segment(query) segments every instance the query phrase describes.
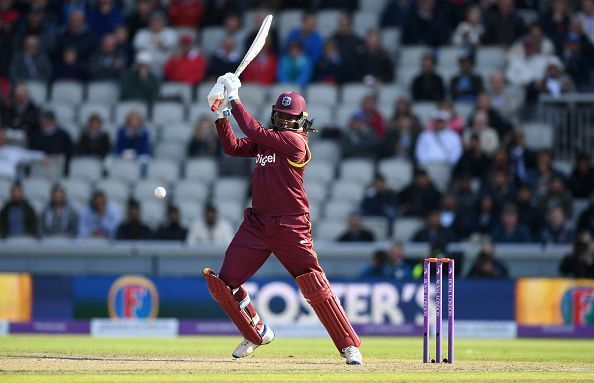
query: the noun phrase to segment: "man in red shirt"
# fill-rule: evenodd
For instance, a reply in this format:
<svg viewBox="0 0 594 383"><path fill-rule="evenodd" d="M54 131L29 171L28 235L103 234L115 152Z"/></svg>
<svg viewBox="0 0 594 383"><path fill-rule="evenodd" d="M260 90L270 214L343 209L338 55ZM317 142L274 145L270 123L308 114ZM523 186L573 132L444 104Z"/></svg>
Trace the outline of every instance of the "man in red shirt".
<svg viewBox="0 0 594 383"><path fill-rule="evenodd" d="M348 364L362 364L362 356L358 349L360 342L337 298L332 291L324 273L319 264L313 247L308 201L303 184L304 169L311 157L308 145L307 132L311 130L312 121L307 119L306 104L302 96L294 92L281 93L272 109L270 128L265 128L248 114L237 93L242 83L234 73L228 73L220 77L208 96L209 107L217 100L224 100L217 111L216 129L224 152L230 156L255 157L255 167L252 179L252 208L245 209L243 222L228 248L219 274L208 268L203 271L211 294L237 326L244 339L232 354L236 358L246 357L261 345L270 343L274 338L272 330L263 323L250 302L248 293L242 286L264 263L272 252L295 279L303 295L310 304L327 330L335 345ZM247 138L238 138L234 135L228 117L231 112Z"/></svg>
<svg viewBox="0 0 594 383"><path fill-rule="evenodd" d="M180 51L169 58L164 67L164 76L167 81L178 82L182 82L194 85L203 80L206 73L206 59L193 45L192 37L189 35L182 35L180 39Z"/></svg>

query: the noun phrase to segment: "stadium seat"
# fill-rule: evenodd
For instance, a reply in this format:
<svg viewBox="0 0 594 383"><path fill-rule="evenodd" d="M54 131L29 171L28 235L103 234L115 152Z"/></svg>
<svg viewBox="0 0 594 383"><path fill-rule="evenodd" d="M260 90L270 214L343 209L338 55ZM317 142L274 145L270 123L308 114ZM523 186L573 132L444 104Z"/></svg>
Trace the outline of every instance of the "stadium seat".
<svg viewBox="0 0 594 383"><path fill-rule="evenodd" d="M187 180L197 181L204 182L210 182L216 179L218 175L218 166L215 160L211 158L202 157L204 158L197 158L189 159L186 163L184 175Z"/></svg>
<svg viewBox="0 0 594 383"><path fill-rule="evenodd" d="M388 237L388 229L389 225L387 219L383 217L362 217L362 223L365 228L369 230L374 234L375 240L386 240Z"/></svg>
<svg viewBox="0 0 594 383"><path fill-rule="evenodd" d="M507 55L503 48L495 47L480 47L477 52L476 57L476 68L485 68L502 69L505 64Z"/></svg>
<svg viewBox="0 0 594 383"><path fill-rule="evenodd" d="M70 104L78 104L82 102L84 98L84 89L82 83L76 81L64 80L59 80L54 82L51 89L51 101L56 102Z"/></svg>
<svg viewBox="0 0 594 383"><path fill-rule="evenodd" d="M424 164L423 167L426 170L429 177L437 189L443 192L447 189L450 179L451 172L451 168L448 164L436 163Z"/></svg>
<svg viewBox="0 0 594 383"><path fill-rule="evenodd" d="M188 121L191 125L193 127L196 122L197 122L199 118L205 116L211 119L213 123L213 130L214 128L214 120L216 115L211 111L205 102L203 106L194 106L190 108L189 114Z"/></svg>
<svg viewBox="0 0 594 383"><path fill-rule="evenodd" d="M308 105L319 107L333 107L337 104L338 100L338 88L332 84L318 83L314 83L316 84L309 85L306 90L306 96Z"/></svg>
<svg viewBox="0 0 594 383"><path fill-rule="evenodd" d="M41 104L46 103L48 91L46 82L34 81L26 81L25 84L28 90L32 101L37 104Z"/></svg>
<svg viewBox="0 0 594 383"><path fill-rule="evenodd" d="M371 1L360 1L359 6L362 11L371 12L375 12L379 14L383 11L385 7L389 0L375 0Z"/></svg>
<svg viewBox="0 0 594 383"><path fill-rule="evenodd" d="M141 220L150 227L154 229L158 227L166 218L166 209L164 203L153 198L148 200L141 201Z"/></svg>
<svg viewBox="0 0 594 383"><path fill-rule="evenodd" d="M320 161L315 161L317 162L312 162L307 166L305 174L305 179L314 181L325 185L335 178L334 175L335 175L334 166L328 162Z"/></svg>
<svg viewBox="0 0 594 383"><path fill-rule="evenodd" d="M336 241L340 234L346 230L346 222L341 221L329 220L325 220L313 225L314 236L316 240Z"/></svg>
<svg viewBox="0 0 594 383"><path fill-rule="evenodd" d="M334 220L338 221L347 222L349 215L358 207L353 206L352 202L348 201L340 200L332 200L325 204L324 211L324 218L328 220Z"/></svg>
<svg viewBox="0 0 594 383"><path fill-rule="evenodd" d="M163 98L170 99L174 99L176 98L186 105L189 105L192 101L192 89L191 85L185 83L173 82L165 82L161 84L159 91L159 95Z"/></svg>
<svg viewBox="0 0 594 383"><path fill-rule="evenodd" d="M341 104L337 109L336 115L335 119L336 127L343 130L347 130L352 116L359 108L359 104Z"/></svg>
<svg viewBox="0 0 594 383"><path fill-rule="evenodd" d="M457 102L459 103L455 103L454 108L455 112L465 121L468 119L474 109L474 107L473 103L465 102Z"/></svg>
<svg viewBox="0 0 594 383"><path fill-rule="evenodd" d="M308 200L313 203L322 203L325 201L327 194L327 185L319 182L313 181L305 181L304 187L308 197Z"/></svg>
<svg viewBox="0 0 594 383"><path fill-rule="evenodd" d="M333 164L337 162L341 155L339 146L336 142L328 140L323 140L311 144L310 148L312 155L312 163L315 161L326 161L331 164Z"/></svg>
<svg viewBox="0 0 594 383"><path fill-rule="evenodd" d="M349 159L342 161L340 170L340 174L341 180L357 182L361 185L366 186L372 181L374 174L374 165L372 160L366 159Z"/></svg>
<svg viewBox="0 0 594 383"><path fill-rule="evenodd" d="M71 160L70 165L70 177L80 179L86 180L92 182L99 180L102 176L102 166L100 160L95 158L87 157L76 157Z"/></svg>
<svg viewBox="0 0 594 383"><path fill-rule="evenodd" d="M216 207L219 215L224 218L230 221L234 225L236 222L241 220L243 216L244 207L242 203L235 200L221 200L219 199L214 201Z"/></svg>
<svg viewBox="0 0 594 383"><path fill-rule="evenodd" d="M46 163L38 161L34 162L30 165L29 177L37 177L44 178L48 180L53 181L57 180L63 176L64 170L64 165L65 159L62 157L51 157L51 159ZM74 139L76 137L70 137Z"/></svg>
<svg viewBox="0 0 594 383"><path fill-rule="evenodd" d="M0 200L5 200L9 198L10 194L10 190L12 185L12 181L9 179L0 177Z"/></svg>
<svg viewBox="0 0 594 383"><path fill-rule="evenodd" d="M154 180L159 180L162 182L171 182L175 181L179 178L180 170L179 165L175 162L168 159L152 159L149 165L147 177Z"/></svg>
<svg viewBox="0 0 594 383"><path fill-rule="evenodd" d="M250 83L241 86L241 98L251 105L256 105L259 107L265 103L266 99L266 87L260 85L254 84L248 84Z"/></svg>
<svg viewBox="0 0 594 383"><path fill-rule="evenodd" d="M414 68L418 72L420 67L421 58L425 53L429 53L431 52L429 48L425 46L406 46L401 48L398 63L400 68Z"/></svg>
<svg viewBox="0 0 594 383"><path fill-rule="evenodd" d="M232 201L243 200L247 195L247 182L244 178L236 177L222 177L224 178L219 178L214 182L213 189L213 198L217 200L227 200Z"/></svg>
<svg viewBox="0 0 594 383"><path fill-rule="evenodd" d="M521 127L525 135L526 141L526 146L531 149L537 150L544 149L549 149L553 147L554 133L553 126L546 123L533 122L522 123Z"/></svg>
<svg viewBox="0 0 594 383"><path fill-rule="evenodd" d="M60 102L53 102L45 105L44 110L51 110L55 114L58 124L62 124L64 122L72 121L76 121L76 113L77 109L74 105Z"/></svg>
<svg viewBox="0 0 594 383"><path fill-rule="evenodd" d="M399 241L405 242L410 241L415 233L422 227L424 223L422 219L416 218L411 218L404 217L395 219L394 227L394 231L393 236L394 240Z"/></svg>
<svg viewBox="0 0 594 383"><path fill-rule="evenodd" d="M444 46L439 49L438 58L438 67L447 69L448 68L454 68L456 71L458 68L458 61L460 56L464 53L464 49L462 47L452 46Z"/></svg>
<svg viewBox="0 0 594 383"><path fill-rule="evenodd" d="M396 28L384 28L380 30L381 38L381 43L387 50L392 58L396 58L398 51L400 47L400 29ZM376 3L373 1L369 1L365 3Z"/></svg>
<svg viewBox="0 0 594 383"><path fill-rule="evenodd" d="M160 186L164 186L169 194L171 191L169 186L166 182L165 184L161 179L150 178L142 180L135 183L132 188L132 196L138 200L141 201L149 199L154 199L154 192L156 187ZM168 200L170 197L168 194L167 196Z"/></svg>
<svg viewBox="0 0 594 383"><path fill-rule="evenodd" d="M166 159L174 161L179 163L183 161L186 157L186 145L180 146L180 141L174 140L165 140L157 143L154 153L155 158L162 159Z"/></svg>
<svg viewBox="0 0 594 383"><path fill-rule="evenodd" d="M119 100L120 91L117 83L111 82L97 81L99 82L89 82L87 89L87 101L91 102L95 102L111 104Z"/></svg>
<svg viewBox="0 0 594 383"><path fill-rule="evenodd" d="M578 198L573 200L573 217L569 217L574 225L577 221L580 216L589 206L589 200L587 199L580 199Z"/></svg>
<svg viewBox="0 0 594 383"><path fill-rule="evenodd" d="M301 21L303 13L303 11L299 10L282 10L278 16L278 19L273 22L277 27L278 33L281 43L283 43L287 37L288 33L295 28L301 25Z"/></svg>
<svg viewBox="0 0 594 383"><path fill-rule="evenodd" d="M129 184L121 180L117 179L107 179L99 182L95 185L95 189L102 191L106 194L108 200L110 200L119 204L125 204L128 199L130 195L130 191Z"/></svg>
<svg viewBox="0 0 594 383"><path fill-rule="evenodd" d="M31 199L37 199L43 201L47 201L50 196L50 191L52 183L45 178L35 177L36 178L29 177L27 178L23 178L22 183L24 193L26 198Z"/></svg>
<svg viewBox="0 0 594 383"><path fill-rule="evenodd" d="M140 178L140 166L138 162L134 160L130 160L118 158L113 158L107 169L109 177L119 179L123 181L130 182L134 182Z"/></svg>
<svg viewBox="0 0 594 383"><path fill-rule="evenodd" d="M269 86L268 103L272 106L276 101L277 97L282 93L287 92L295 92L302 93L303 91L300 85L291 83L280 83Z"/></svg>
<svg viewBox="0 0 594 383"><path fill-rule="evenodd" d="M186 123L180 122L175 123L169 123L161 126L160 133L161 140L164 141L176 142L185 149L185 147L190 140L193 133L191 125Z"/></svg>
<svg viewBox="0 0 594 383"><path fill-rule="evenodd" d="M410 90L414 79L419 73L418 64L416 66L400 64L397 70L397 84L403 89Z"/></svg>
<svg viewBox="0 0 594 383"><path fill-rule="evenodd" d="M152 115L152 119L153 123L158 124L166 124L172 122L177 122L185 120L185 113L184 109L182 105L176 102L157 102L153 108Z"/></svg>
<svg viewBox="0 0 594 383"><path fill-rule="evenodd" d="M78 123L82 126L86 125L90 116L94 114L99 115L102 119L104 123L111 122L111 107L106 104L95 102L88 102L83 104L79 108L78 119Z"/></svg>
<svg viewBox="0 0 594 383"><path fill-rule="evenodd" d="M374 12L362 11L358 11L354 14L353 21L353 31L360 36L364 36L370 31L368 30L377 29L379 24L378 21L378 13Z"/></svg>
<svg viewBox="0 0 594 383"><path fill-rule="evenodd" d="M316 13L317 21L317 31L321 34L324 39L326 39L332 35L336 30L341 11L335 9L325 10L321 10Z"/></svg>
<svg viewBox="0 0 594 383"><path fill-rule="evenodd" d="M315 120L314 121L312 128L319 130L329 127L335 126L335 119L333 113L331 109L327 107L311 106L313 107L308 107L308 111L309 117L307 118ZM270 113L269 111L266 113Z"/></svg>
<svg viewBox="0 0 594 383"><path fill-rule="evenodd" d="M69 177L61 180L59 182L62 186L66 192L68 200L73 203L84 204L88 202L91 195L91 188L90 184L82 179Z"/></svg>
<svg viewBox="0 0 594 383"><path fill-rule="evenodd" d="M354 208L358 207L359 202L362 200L364 193L365 188L361 184L351 181L339 180L331 184L331 195L334 200L338 200L350 202L352 203Z"/></svg>
<svg viewBox="0 0 594 383"><path fill-rule="evenodd" d="M341 99L343 104L360 105L363 98L367 95L374 94L374 89L366 85L359 83L350 83L342 86L342 95Z"/></svg>
<svg viewBox="0 0 594 383"><path fill-rule="evenodd" d="M428 123L433 117L437 109L436 103L430 102L415 102L412 107L413 113L417 115L423 124L423 125L427 125Z"/></svg>
<svg viewBox="0 0 594 383"><path fill-rule="evenodd" d="M412 164L408 161L400 159L386 159L380 161L378 165L379 173L385 177L388 186L396 191L400 191L412 181L412 175L413 169Z"/></svg>
<svg viewBox="0 0 594 383"><path fill-rule="evenodd" d="M387 106L391 111L395 103L399 98L407 95L407 91L399 86L395 85L383 85L379 90L378 104Z"/></svg>
<svg viewBox="0 0 594 383"><path fill-rule="evenodd" d="M181 180L175 183L175 187L174 194L176 201L193 201L198 203L202 203L208 199L209 195L209 190L210 188L208 183L201 181L197 181L185 179L186 180Z"/></svg>
<svg viewBox="0 0 594 383"><path fill-rule="evenodd" d="M224 27L210 26L202 29L201 36L201 47L207 54L207 56L211 54L221 45L222 41L226 34Z"/></svg>
<svg viewBox="0 0 594 383"><path fill-rule="evenodd" d="M310 200L310 207L309 205L310 210L309 215L310 213L310 221L313 222L318 222L321 216L321 212L322 208L320 204L311 202Z"/></svg>
<svg viewBox="0 0 594 383"><path fill-rule="evenodd" d="M183 225L188 226L192 224L196 220L202 219L203 213L203 208L202 204L197 201L193 200L176 200L175 206L177 206L180 212L181 216L181 221Z"/></svg>
<svg viewBox="0 0 594 383"><path fill-rule="evenodd" d="M116 105L115 114L115 123L119 125L120 124L124 123L127 116L131 111L135 111L140 113L145 119L148 117L148 108L146 104L138 101L123 101L125 102L120 102Z"/></svg>

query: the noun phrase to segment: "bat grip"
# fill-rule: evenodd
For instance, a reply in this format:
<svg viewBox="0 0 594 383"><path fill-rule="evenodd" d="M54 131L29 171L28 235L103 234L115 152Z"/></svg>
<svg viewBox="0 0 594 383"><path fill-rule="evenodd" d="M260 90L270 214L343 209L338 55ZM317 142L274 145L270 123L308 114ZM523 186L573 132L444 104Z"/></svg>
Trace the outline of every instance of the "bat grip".
<svg viewBox="0 0 594 383"><path fill-rule="evenodd" d="M211 111L216 111L219 107L222 101L222 100L219 99L217 100L213 103L211 107Z"/></svg>

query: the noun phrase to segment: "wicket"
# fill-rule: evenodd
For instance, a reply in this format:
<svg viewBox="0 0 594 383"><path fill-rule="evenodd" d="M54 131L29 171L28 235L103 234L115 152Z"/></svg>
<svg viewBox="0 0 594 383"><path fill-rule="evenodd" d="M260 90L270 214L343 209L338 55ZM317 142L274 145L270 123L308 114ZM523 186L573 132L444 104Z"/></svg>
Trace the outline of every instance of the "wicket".
<svg viewBox="0 0 594 383"><path fill-rule="evenodd" d="M424 316L423 323L423 363L429 363L430 359L430 348L429 299L430 275L431 267L431 263L435 263L436 267L436 316L435 320L436 332L436 350L435 359L430 361L437 363L445 362L452 364L454 360L454 259L448 258L426 258L424 261L424 287L423 312ZM442 341L442 267L443 263L448 263L448 300L447 304L448 318L448 354L447 359L442 359L441 345Z"/></svg>

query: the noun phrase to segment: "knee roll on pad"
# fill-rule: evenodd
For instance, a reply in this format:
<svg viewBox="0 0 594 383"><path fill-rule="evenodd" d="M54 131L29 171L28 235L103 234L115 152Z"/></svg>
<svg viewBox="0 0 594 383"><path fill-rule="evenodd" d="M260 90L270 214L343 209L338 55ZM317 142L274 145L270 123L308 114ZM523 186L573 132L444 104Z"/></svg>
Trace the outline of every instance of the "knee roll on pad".
<svg viewBox="0 0 594 383"><path fill-rule="evenodd" d="M262 338L256 327L257 323L251 318L247 314L241 307L233 295L229 287L216 275L212 269L205 268L202 273L205 276L209 291L214 300L219 304L228 316L234 323L244 337L251 342L258 345L262 344Z"/></svg>
<svg viewBox="0 0 594 383"><path fill-rule="evenodd" d="M324 274L318 271L314 271L297 277L296 281L304 297L313 308L321 322L327 330L331 338L339 351L349 346L359 347L360 340L350 323L338 299L331 290L330 285Z"/></svg>

